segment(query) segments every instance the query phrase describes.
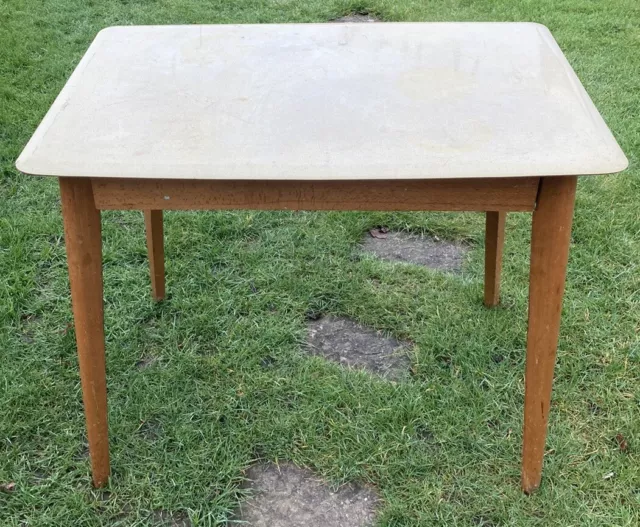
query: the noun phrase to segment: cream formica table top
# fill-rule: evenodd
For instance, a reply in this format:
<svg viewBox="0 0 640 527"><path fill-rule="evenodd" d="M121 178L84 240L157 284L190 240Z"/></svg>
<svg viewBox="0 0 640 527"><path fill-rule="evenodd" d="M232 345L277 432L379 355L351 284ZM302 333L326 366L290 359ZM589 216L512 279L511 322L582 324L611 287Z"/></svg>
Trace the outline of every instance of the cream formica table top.
<svg viewBox="0 0 640 527"><path fill-rule="evenodd" d="M192 25L111 27L99 33L15 164L22 172L39 175L104 177L263 180L357 180L578 175L617 172L627 167L627 160L547 28L534 23L387 23L379 24Z"/></svg>

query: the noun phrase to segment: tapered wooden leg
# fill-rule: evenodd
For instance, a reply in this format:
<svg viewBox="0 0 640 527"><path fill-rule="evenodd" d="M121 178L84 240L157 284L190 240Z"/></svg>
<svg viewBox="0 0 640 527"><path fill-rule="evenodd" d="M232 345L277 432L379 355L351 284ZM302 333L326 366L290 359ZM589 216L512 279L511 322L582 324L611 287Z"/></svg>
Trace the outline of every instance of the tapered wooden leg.
<svg viewBox="0 0 640 527"><path fill-rule="evenodd" d="M163 225L163 215L162 210L144 210L147 245L151 278L153 299L157 301L162 300L165 296L165 281L164 258Z"/></svg>
<svg viewBox="0 0 640 527"><path fill-rule="evenodd" d="M525 404L522 473L522 488L527 494L533 491L540 485L558 337L559 331L567 261L569 252L571 226L573 214L576 183L576 176L541 178L537 208L533 214L531 249L528 328L525 385Z"/></svg>
<svg viewBox="0 0 640 527"><path fill-rule="evenodd" d="M485 254L485 273L484 296L484 304L489 307L495 306L499 303L500 287L500 281L505 228L506 212L500 211L491 211L486 213Z"/></svg>
<svg viewBox="0 0 640 527"><path fill-rule="evenodd" d="M83 178L59 178L67 257L79 363L93 480L95 487L104 486L107 482L110 469L108 435L105 354L103 315L102 253L100 212L95 208L91 180Z"/></svg>

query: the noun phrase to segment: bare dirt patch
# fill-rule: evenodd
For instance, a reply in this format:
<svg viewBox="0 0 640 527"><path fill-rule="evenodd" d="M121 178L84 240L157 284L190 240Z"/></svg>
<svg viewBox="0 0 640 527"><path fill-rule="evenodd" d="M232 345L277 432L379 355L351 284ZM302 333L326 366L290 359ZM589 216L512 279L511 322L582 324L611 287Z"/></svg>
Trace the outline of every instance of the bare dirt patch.
<svg viewBox="0 0 640 527"><path fill-rule="evenodd" d="M409 375L410 362L407 352L410 345L392 337L386 336L381 332L361 325L356 322L346 318L328 317L322 317L308 322L308 336L306 349L310 354L320 356L349 367L363 369L382 376L390 380L402 380Z"/></svg>
<svg viewBox="0 0 640 527"><path fill-rule="evenodd" d="M332 22L341 23L367 23L380 22L381 20L373 15L369 14L352 13L342 17L332 20Z"/></svg>
<svg viewBox="0 0 640 527"><path fill-rule="evenodd" d="M233 520L235 522L246 522L246 526L257 527L368 527L373 525L376 513L377 497L373 490L359 485L344 485L336 491L332 490L312 472L289 463L279 465L263 464L252 466L247 473L248 481L245 487L251 491L251 497L241 504Z"/></svg>
<svg viewBox="0 0 640 527"><path fill-rule="evenodd" d="M382 259L397 262L411 263L424 266L429 268L452 272L460 271L469 247L462 243L442 240L434 237L422 236L400 232L385 232L379 235L379 229L366 234L362 241L363 251L374 254Z"/></svg>

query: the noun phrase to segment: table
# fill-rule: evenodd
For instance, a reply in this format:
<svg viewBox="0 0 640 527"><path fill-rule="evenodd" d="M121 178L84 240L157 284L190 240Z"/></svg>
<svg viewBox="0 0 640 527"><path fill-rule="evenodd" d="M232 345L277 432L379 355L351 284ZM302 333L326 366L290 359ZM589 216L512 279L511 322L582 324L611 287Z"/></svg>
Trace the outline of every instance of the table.
<svg viewBox="0 0 640 527"><path fill-rule="evenodd" d="M497 305L506 212L533 212L532 226L522 468L522 489L531 493L540 483L576 187L577 176L619 172L628 162L547 28L531 23L391 23L326 25L322 24L159 26L110 27L99 33L15 164L27 174L57 176L59 181L80 372L94 486L103 486L109 478L109 460L102 283L100 210L137 209L144 210L153 295L158 301L165 296L162 211L166 209L253 209L429 211L480 211L486 213L485 305Z"/></svg>

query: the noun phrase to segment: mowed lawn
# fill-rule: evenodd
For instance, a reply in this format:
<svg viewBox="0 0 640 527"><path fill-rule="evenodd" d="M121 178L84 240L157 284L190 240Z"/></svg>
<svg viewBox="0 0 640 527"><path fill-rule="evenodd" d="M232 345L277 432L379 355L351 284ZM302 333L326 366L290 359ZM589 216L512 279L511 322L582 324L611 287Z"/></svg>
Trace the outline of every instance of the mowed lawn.
<svg viewBox="0 0 640 527"><path fill-rule="evenodd" d="M189 517L192 525L222 525L242 496L243 470L256 461L290 461L314 470L334 486L356 480L376 487L381 497L380 526L639 525L640 517L640 17L638 0L331 1L317 0L157 1L3 0L0 11L0 526L155 525L165 511ZM623 175L580 179L543 482L537 494L527 497L519 491L530 215L512 213L508 219L501 308L482 308L483 215L479 214L390 213L170 212L165 215L168 300L155 306L151 299L141 212L103 213L105 301L112 476L106 492L91 489L57 182L18 174L15 159L97 32L107 25L144 24L308 22L327 21L351 12L367 12L388 21L469 20L536 21L548 25L631 161ZM347 316L411 343L412 376L407 382L391 383L304 354L305 324L310 312ZM357 249L364 233L376 225L468 242L472 250L461 274L448 274L363 256Z"/></svg>

